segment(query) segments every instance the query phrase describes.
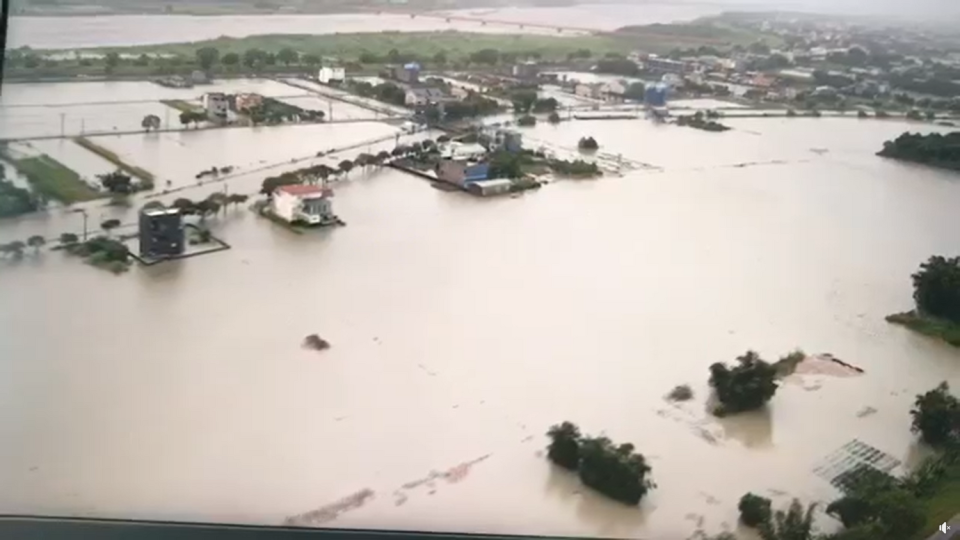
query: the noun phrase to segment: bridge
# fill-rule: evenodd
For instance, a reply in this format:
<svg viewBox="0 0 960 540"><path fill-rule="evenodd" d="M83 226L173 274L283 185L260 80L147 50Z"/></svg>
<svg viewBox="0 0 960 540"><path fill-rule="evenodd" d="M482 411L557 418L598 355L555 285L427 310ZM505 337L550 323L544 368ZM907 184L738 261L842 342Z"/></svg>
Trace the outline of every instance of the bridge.
<svg viewBox="0 0 960 540"><path fill-rule="evenodd" d="M726 41L718 39L699 36L683 35L666 32L642 31L614 31L591 27L568 26L534 22L528 22L439 12L391 9L385 10L368 10L374 13L407 16L411 18L419 18L442 19L448 22L468 22L477 23L482 26L492 25L514 27L521 29L528 29L551 30L557 33L603 35L622 37L641 37L650 39L679 40L692 44L713 45L725 45ZM702 5L713 5L708 2Z"/></svg>

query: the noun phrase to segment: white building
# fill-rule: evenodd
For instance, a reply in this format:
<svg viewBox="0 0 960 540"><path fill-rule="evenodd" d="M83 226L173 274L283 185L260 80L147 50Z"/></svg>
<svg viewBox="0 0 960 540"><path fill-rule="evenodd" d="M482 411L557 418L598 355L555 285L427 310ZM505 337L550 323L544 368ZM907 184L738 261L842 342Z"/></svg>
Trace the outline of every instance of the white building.
<svg viewBox="0 0 960 540"><path fill-rule="evenodd" d="M311 225L316 225L330 222L336 219L332 211L332 190L318 186L306 185L290 185L278 187L272 194L271 209L276 216L288 222L304 222Z"/></svg>
<svg viewBox="0 0 960 540"><path fill-rule="evenodd" d="M465 160L478 159L484 157L487 153L487 149L483 146L477 143L471 143L469 144L456 141L451 141L440 145L439 149L441 158L459 160Z"/></svg>
<svg viewBox="0 0 960 540"><path fill-rule="evenodd" d="M202 96L202 104L208 116L226 119L229 108L229 103L225 94L218 92L214 93L207 93Z"/></svg>
<svg viewBox="0 0 960 540"><path fill-rule="evenodd" d="M333 82L343 82L345 79L345 69L342 67L325 67L319 68L318 77L319 82L326 84Z"/></svg>

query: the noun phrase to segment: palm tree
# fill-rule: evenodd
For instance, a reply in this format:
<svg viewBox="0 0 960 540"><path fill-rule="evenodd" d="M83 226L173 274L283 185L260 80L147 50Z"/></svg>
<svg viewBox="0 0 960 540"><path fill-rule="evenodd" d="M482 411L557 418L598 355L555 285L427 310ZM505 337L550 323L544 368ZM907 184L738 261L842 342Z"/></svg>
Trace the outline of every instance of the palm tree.
<svg viewBox="0 0 960 540"><path fill-rule="evenodd" d="M349 173L352 169L354 165L353 161L348 160L344 160L339 163L339 168L345 175Z"/></svg>
<svg viewBox="0 0 960 540"><path fill-rule="evenodd" d="M34 248L34 253L37 254L39 253L39 249L44 245L45 245L46 241L44 237L39 235L33 235L27 239L27 243L30 247Z"/></svg>

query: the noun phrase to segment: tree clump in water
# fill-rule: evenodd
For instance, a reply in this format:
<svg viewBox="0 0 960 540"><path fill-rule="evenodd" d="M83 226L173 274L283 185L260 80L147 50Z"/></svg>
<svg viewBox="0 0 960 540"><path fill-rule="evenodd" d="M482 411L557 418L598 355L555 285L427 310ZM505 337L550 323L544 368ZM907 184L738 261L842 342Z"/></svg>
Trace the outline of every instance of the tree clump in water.
<svg viewBox="0 0 960 540"><path fill-rule="evenodd" d="M916 310L887 316L886 321L893 323L900 324L918 332L940 338L955 346L960 346L960 257L947 258L940 256L933 256L923 263L918 271L912 275L914 291L913 295L916 305Z"/></svg>
<svg viewBox="0 0 960 540"><path fill-rule="evenodd" d="M667 395L667 399L671 401L688 401L694 397L693 392L689 385L678 385Z"/></svg>
<svg viewBox="0 0 960 540"><path fill-rule="evenodd" d="M777 368L765 361L755 351L748 351L737 359L738 364L731 368L722 363L716 363L711 366L709 383L714 389L720 404L712 411L717 416L753 410L763 407L774 395L778 387L776 382Z"/></svg>
<svg viewBox="0 0 960 540"><path fill-rule="evenodd" d="M944 446L960 442L960 401L950 393L948 383L944 381L934 389L916 397L914 407L910 412L912 419L912 431L920 434L923 441L932 446Z"/></svg>
<svg viewBox="0 0 960 540"><path fill-rule="evenodd" d="M305 337L303 341L303 347L311 349L318 351L322 351L330 348L330 344L325 340L321 338L318 334L312 334Z"/></svg>
<svg viewBox="0 0 960 540"><path fill-rule="evenodd" d="M547 435L552 439L548 449L548 457L556 464L569 470L577 470L580 478L584 484L613 499L629 505L637 505L649 490L656 486L647 477L651 470L643 455L634 452L635 447L629 443L615 445L606 437L590 437L582 436L578 427L568 421L550 428Z"/></svg>
<svg viewBox="0 0 960 540"><path fill-rule="evenodd" d="M591 151L596 150L599 148L597 141L591 136L581 138L578 143L578 148L582 150L587 150Z"/></svg>
<svg viewBox="0 0 960 540"><path fill-rule="evenodd" d="M750 493L746 493L739 501L738 508L740 515L740 521L745 525L751 527L756 527L769 521L772 515L771 504L770 499Z"/></svg>

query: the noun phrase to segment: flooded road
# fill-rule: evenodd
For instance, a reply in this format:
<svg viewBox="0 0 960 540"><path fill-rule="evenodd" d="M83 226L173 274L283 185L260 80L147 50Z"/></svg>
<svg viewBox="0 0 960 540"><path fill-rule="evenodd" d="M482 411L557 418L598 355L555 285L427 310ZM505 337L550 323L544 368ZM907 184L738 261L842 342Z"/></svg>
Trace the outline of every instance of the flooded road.
<svg viewBox="0 0 960 540"><path fill-rule="evenodd" d="M638 121L571 122L525 130L526 138L566 147L591 134L605 151L655 166L593 181L559 181L525 197L484 200L432 189L423 181L391 170L356 172L336 186L335 210L349 226L298 237L239 208L213 220L217 233L234 246L230 251L112 276L51 251L0 266L0 470L0 510L10 512L333 526L678 539L735 526L737 500L746 490L771 495L781 505L794 495L810 501L831 499L834 489L813 471L832 453L858 439L904 462L915 454L908 413L914 395L944 380L960 384L960 351L883 322L885 315L911 306L910 274L929 254L955 254L960 243L960 180L954 174L877 159L872 152L904 130L933 130L924 124L826 119L725 119L735 130L717 134ZM607 502L549 466L541 454L548 425L565 420L635 446L650 459L657 487L637 510ZM766 411L717 421L706 414L708 366L754 348L770 360L795 348L830 353L867 371L857 378L804 375L784 383ZM221 131L205 133L211 145L150 163L152 167L191 170L207 167ZM0 239L17 239L66 217L56 214L0 224ZM695 400L674 405L662 397L683 382L694 388ZM300 341L315 332L333 345L323 353L303 350ZM252 153L259 139L231 140L230 152ZM265 172L230 189L254 191ZM208 186L185 195L196 198L221 186ZM124 142L129 157L142 151Z"/></svg>

